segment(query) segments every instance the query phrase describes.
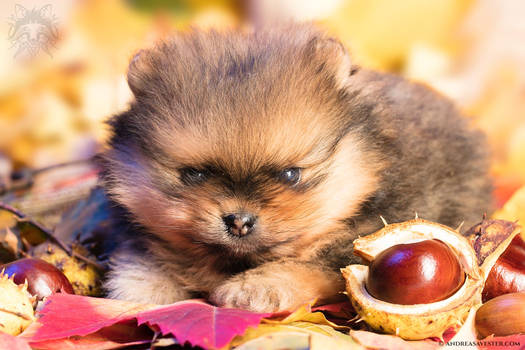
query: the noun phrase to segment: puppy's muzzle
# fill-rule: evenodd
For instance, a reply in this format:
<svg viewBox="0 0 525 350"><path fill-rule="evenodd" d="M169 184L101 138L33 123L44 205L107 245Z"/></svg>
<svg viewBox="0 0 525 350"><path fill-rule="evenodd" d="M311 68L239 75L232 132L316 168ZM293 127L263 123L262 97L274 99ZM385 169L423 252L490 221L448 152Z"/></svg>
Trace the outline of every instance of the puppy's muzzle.
<svg viewBox="0 0 525 350"><path fill-rule="evenodd" d="M233 213L231 214L225 214L222 218L226 226L228 232L232 235L240 237L250 234L253 230L256 221L256 217L252 214L248 213Z"/></svg>

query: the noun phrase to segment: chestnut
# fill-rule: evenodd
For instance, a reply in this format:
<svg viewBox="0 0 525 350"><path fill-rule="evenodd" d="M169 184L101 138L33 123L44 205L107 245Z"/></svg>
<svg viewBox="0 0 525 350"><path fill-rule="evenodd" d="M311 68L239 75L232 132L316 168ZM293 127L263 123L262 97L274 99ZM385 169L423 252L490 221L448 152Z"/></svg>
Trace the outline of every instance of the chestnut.
<svg viewBox="0 0 525 350"><path fill-rule="evenodd" d="M525 293L511 293L498 296L490 300L484 304L477 310L475 320L475 326L480 339L486 338L491 335L498 336L506 336L521 333L525 333Z"/></svg>
<svg viewBox="0 0 525 350"><path fill-rule="evenodd" d="M62 292L70 294L74 294L72 286L64 274L57 268L53 265L40 259L30 258L24 258L7 264L0 267L0 270L4 270L4 274L12 278L16 284L23 284L27 279L28 287L28 292L32 295L36 296L39 300L52 294L58 292Z"/></svg>
<svg viewBox="0 0 525 350"><path fill-rule="evenodd" d="M427 304L446 299L455 293L463 284L465 280L465 274L455 253L443 242L435 239L412 243L395 245L378 254L369 266L369 273L365 285L367 292L375 298L389 303L406 305L421 304Z"/></svg>
<svg viewBox="0 0 525 350"><path fill-rule="evenodd" d="M499 258L491 270L486 281L482 296L484 302L503 294L519 292L525 292L525 242L520 235L516 235L506 250Z"/></svg>

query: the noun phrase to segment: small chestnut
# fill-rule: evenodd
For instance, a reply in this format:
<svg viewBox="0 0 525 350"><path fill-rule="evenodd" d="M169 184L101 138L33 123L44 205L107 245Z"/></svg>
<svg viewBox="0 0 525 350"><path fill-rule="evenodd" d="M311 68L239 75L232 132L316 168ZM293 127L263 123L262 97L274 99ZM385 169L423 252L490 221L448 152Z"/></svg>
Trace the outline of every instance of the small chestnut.
<svg viewBox="0 0 525 350"><path fill-rule="evenodd" d="M525 333L525 293L511 293L498 296L490 300L484 304L476 311L475 324L480 340L491 335L498 336L506 336L521 333Z"/></svg>
<svg viewBox="0 0 525 350"><path fill-rule="evenodd" d="M446 244L439 240L435 239L406 244L399 244L391 247L378 254L369 266L369 273L365 285L368 293L377 299L395 304L410 305L431 303L446 299L455 293L463 284L465 280L465 274L456 255Z"/></svg>
<svg viewBox="0 0 525 350"><path fill-rule="evenodd" d="M516 235L506 250L499 258L491 270L486 281L482 296L484 302L503 294L521 292L525 292L525 242L520 235Z"/></svg>
<svg viewBox="0 0 525 350"><path fill-rule="evenodd" d="M0 267L0 270L4 270L5 275L12 277L16 284L23 284L27 280L29 293L35 296L40 300L56 292L62 292L70 294L74 294L72 286L66 276L57 268L53 265L42 260L33 258L25 258L7 264Z"/></svg>

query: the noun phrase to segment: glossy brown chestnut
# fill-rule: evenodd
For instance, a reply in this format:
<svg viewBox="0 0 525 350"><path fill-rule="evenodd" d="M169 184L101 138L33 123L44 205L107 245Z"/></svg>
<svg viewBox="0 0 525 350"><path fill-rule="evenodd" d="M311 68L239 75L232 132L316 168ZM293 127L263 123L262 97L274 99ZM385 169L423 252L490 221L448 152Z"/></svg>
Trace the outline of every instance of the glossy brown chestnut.
<svg viewBox="0 0 525 350"><path fill-rule="evenodd" d="M482 339L491 335L498 336L506 336L521 333L525 333L525 293L513 293L502 295L490 300L484 304L476 311L475 324L478 334L478 338Z"/></svg>
<svg viewBox="0 0 525 350"><path fill-rule="evenodd" d="M0 270L5 268L4 273L13 279L16 284L23 284L27 278L28 286L28 292L40 299L48 296L54 293L59 292L74 294L72 286L66 276L58 269L53 265L42 260L33 258L25 258L7 264L0 267Z"/></svg>
<svg viewBox="0 0 525 350"><path fill-rule="evenodd" d="M484 302L503 294L519 292L525 292L525 242L520 235L517 235L505 251L500 257L491 270L488 277L482 294L482 298Z"/></svg>
<svg viewBox="0 0 525 350"><path fill-rule="evenodd" d="M465 275L455 253L442 241L433 239L412 243L395 245L378 254L369 266L369 273L366 282L366 288L371 295L377 299L391 303L407 305L431 303L445 299L455 293L464 283Z"/></svg>

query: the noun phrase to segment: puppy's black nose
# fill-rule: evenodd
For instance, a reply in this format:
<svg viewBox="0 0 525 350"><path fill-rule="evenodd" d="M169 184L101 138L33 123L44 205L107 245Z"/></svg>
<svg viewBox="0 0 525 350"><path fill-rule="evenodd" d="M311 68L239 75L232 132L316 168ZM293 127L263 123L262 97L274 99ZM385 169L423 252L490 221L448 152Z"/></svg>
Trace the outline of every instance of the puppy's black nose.
<svg viewBox="0 0 525 350"><path fill-rule="evenodd" d="M227 228L228 232L233 235L241 237L247 235L252 232L255 224L256 219L254 215L247 213L236 213L232 214L228 214L223 216L222 218Z"/></svg>

